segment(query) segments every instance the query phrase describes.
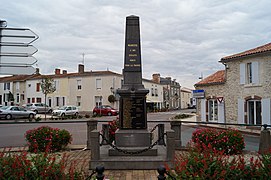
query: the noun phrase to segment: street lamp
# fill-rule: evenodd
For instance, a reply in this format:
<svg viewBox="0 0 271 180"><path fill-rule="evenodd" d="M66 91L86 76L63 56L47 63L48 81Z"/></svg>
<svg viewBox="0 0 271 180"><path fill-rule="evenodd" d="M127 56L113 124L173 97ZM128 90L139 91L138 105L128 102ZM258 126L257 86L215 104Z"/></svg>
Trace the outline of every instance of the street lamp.
<svg viewBox="0 0 271 180"><path fill-rule="evenodd" d="M110 90L113 95L114 93L114 87L110 87Z"/></svg>

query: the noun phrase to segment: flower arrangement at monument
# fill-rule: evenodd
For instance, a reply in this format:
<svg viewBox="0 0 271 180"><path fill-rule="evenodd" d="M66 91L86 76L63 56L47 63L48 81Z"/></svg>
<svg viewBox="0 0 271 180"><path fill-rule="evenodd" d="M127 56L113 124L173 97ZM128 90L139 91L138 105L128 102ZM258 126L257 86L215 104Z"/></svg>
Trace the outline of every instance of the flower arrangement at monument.
<svg viewBox="0 0 271 180"><path fill-rule="evenodd" d="M25 137L27 142L28 142L29 151L32 152L43 152L47 151L52 152L59 151L65 148L72 140L72 136L67 130L63 129L61 130L57 128L52 128L48 126L41 126L41 127L29 130L25 133Z"/></svg>
<svg viewBox="0 0 271 180"><path fill-rule="evenodd" d="M107 124L109 124L109 141L112 143L115 139L115 133L118 128L119 130L119 119L117 116L117 118L112 121L111 121Z"/></svg>

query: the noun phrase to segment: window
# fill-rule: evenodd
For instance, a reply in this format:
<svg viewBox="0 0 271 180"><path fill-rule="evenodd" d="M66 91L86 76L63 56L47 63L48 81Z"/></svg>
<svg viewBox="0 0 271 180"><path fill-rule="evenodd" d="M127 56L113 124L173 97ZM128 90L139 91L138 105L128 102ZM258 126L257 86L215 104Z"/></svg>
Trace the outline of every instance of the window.
<svg viewBox="0 0 271 180"><path fill-rule="evenodd" d="M27 103L30 103L30 98L27 98Z"/></svg>
<svg viewBox="0 0 271 180"><path fill-rule="evenodd" d="M82 89L82 84L81 80L77 80L77 89L80 90Z"/></svg>
<svg viewBox="0 0 271 180"><path fill-rule="evenodd" d="M251 62L247 63L241 63L240 66L240 84L258 84L259 82L259 66L258 62Z"/></svg>
<svg viewBox="0 0 271 180"><path fill-rule="evenodd" d="M31 84L28 84L29 89L31 86Z"/></svg>
<svg viewBox="0 0 271 180"><path fill-rule="evenodd" d="M35 98L32 98L32 103L35 103Z"/></svg>
<svg viewBox="0 0 271 180"><path fill-rule="evenodd" d="M76 102L77 106L81 106L81 96L77 96L77 101Z"/></svg>
<svg viewBox="0 0 271 180"><path fill-rule="evenodd" d="M155 89L151 88L151 93L153 97L154 95L154 90Z"/></svg>
<svg viewBox="0 0 271 180"><path fill-rule="evenodd" d="M102 96L95 96L95 105L97 106L101 106L102 104Z"/></svg>
<svg viewBox="0 0 271 180"><path fill-rule="evenodd" d="M41 98L36 98L36 102L39 103L41 103Z"/></svg>
<svg viewBox="0 0 271 180"><path fill-rule="evenodd" d="M59 97L56 97L56 106L59 106L60 102L59 104Z"/></svg>
<svg viewBox="0 0 271 180"><path fill-rule="evenodd" d="M16 82L16 90L19 91L20 89L20 83L18 82Z"/></svg>
<svg viewBox="0 0 271 180"><path fill-rule="evenodd" d="M248 113L247 111L248 117L248 123L251 124L261 124L262 119L261 118L261 101L259 100L248 100L247 103L247 107Z"/></svg>
<svg viewBox="0 0 271 180"><path fill-rule="evenodd" d="M19 103L20 99L20 94L18 92L16 95L16 102Z"/></svg>
<svg viewBox="0 0 271 180"><path fill-rule="evenodd" d="M96 79L96 90L101 90L102 88L102 80L100 79Z"/></svg>
<svg viewBox="0 0 271 180"><path fill-rule="evenodd" d="M59 80L55 80L54 82L54 86L57 92L59 89Z"/></svg>
<svg viewBox="0 0 271 180"><path fill-rule="evenodd" d="M158 96L158 91L156 87L155 90L155 96Z"/></svg>
<svg viewBox="0 0 271 180"><path fill-rule="evenodd" d="M10 90L10 82L6 83L4 83L4 90Z"/></svg>
<svg viewBox="0 0 271 180"><path fill-rule="evenodd" d="M211 99L209 100L208 101L208 106L209 110L208 108L209 116L208 114L209 119L207 120L212 121L217 121L218 119L218 107L217 100L215 99Z"/></svg>
<svg viewBox="0 0 271 180"><path fill-rule="evenodd" d="M65 97L62 97L62 105L65 106Z"/></svg>
<svg viewBox="0 0 271 180"><path fill-rule="evenodd" d="M247 83L252 83L252 63L247 63Z"/></svg>
<svg viewBox="0 0 271 180"><path fill-rule="evenodd" d="M41 84L40 83L36 83L36 92L40 92L40 86Z"/></svg>

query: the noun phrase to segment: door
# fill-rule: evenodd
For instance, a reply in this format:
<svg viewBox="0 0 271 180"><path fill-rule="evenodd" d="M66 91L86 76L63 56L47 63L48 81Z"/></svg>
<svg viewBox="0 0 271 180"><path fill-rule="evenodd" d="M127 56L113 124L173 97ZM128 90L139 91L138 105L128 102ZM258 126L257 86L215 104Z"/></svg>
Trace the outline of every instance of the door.
<svg viewBox="0 0 271 180"><path fill-rule="evenodd" d="M261 101L259 100L250 100L247 102L248 116L248 120L249 124L262 124L261 109Z"/></svg>

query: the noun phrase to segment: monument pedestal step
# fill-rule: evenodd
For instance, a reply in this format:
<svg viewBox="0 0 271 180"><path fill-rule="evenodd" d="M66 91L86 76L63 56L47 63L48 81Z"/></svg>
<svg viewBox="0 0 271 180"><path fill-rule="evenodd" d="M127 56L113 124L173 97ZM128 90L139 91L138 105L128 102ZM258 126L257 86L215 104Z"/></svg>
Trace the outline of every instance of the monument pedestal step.
<svg viewBox="0 0 271 180"><path fill-rule="evenodd" d="M117 169L122 170L126 169L126 170L130 169L137 170L157 169L160 165L164 165L168 163L169 167L172 167L172 162L167 160L166 155L166 148L167 147L158 145L157 148L157 156L109 156L109 148L110 148L107 144L106 146L102 146L100 149L100 159L98 160L91 160L90 163L90 169L94 169L98 166L103 166L107 170L112 170Z"/></svg>

